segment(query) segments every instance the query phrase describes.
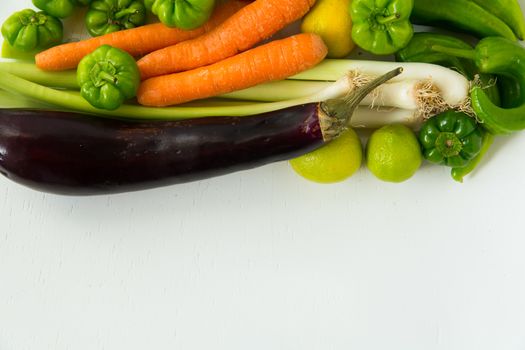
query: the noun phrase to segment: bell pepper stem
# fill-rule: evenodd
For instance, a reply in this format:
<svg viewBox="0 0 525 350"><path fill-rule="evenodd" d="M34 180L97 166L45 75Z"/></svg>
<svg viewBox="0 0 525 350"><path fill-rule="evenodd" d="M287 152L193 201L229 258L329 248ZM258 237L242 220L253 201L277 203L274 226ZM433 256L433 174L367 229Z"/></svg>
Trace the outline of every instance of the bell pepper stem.
<svg viewBox="0 0 525 350"><path fill-rule="evenodd" d="M394 21L399 19L402 16L398 13L396 13L394 14L389 16L383 17L385 16L377 16L376 19L377 23L382 24L386 24Z"/></svg>
<svg viewBox="0 0 525 350"><path fill-rule="evenodd" d="M432 45L431 49L436 52L442 53L457 57L474 60L476 56L476 53L474 49L468 50L470 49L462 49L454 48L438 45Z"/></svg>
<svg viewBox="0 0 525 350"><path fill-rule="evenodd" d="M129 15L133 15L138 13L138 11L137 9L127 8L115 13L114 17L117 19L121 19L121 18L126 16Z"/></svg>
<svg viewBox="0 0 525 350"><path fill-rule="evenodd" d="M116 77L104 71L102 71L98 73L98 77L110 83L116 83L117 79Z"/></svg>

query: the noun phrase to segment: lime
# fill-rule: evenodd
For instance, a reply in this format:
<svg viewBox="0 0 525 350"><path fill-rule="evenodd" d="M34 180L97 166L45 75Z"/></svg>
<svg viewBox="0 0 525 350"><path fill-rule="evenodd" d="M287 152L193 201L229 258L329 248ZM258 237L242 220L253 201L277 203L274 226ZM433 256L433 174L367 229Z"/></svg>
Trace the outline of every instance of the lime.
<svg viewBox="0 0 525 350"><path fill-rule="evenodd" d="M290 161L292 168L300 175L309 180L320 183L331 183L343 181L351 176L360 168L363 156L363 152L361 142L356 132L352 129L348 129L337 138L326 145L316 150L294 159Z"/></svg>
<svg viewBox="0 0 525 350"><path fill-rule="evenodd" d="M374 175L381 180L391 182L402 182L412 177L419 168L422 162L421 148L413 131L407 127L401 124L394 124L385 126L375 131L371 136L368 141L366 150L367 166Z"/></svg>

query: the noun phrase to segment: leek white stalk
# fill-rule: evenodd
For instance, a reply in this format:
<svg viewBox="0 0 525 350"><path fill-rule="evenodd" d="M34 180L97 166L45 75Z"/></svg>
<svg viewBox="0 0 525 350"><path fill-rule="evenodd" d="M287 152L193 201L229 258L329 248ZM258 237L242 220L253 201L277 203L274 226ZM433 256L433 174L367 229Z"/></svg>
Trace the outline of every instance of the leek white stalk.
<svg viewBox="0 0 525 350"><path fill-rule="evenodd" d="M250 88L229 93L221 96L223 98L266 102L283 101L291 99L296 99L315 94L331 85L333 82L312 81L284 80L282 81L272 82L258 85ZM425 83L415 80L408 80L391 83L385 83L377 88L360 102L360 105L373 107L378 106L394 107L404 109L419 109L424 102L422 98L423 95L422 88ZM426 91L427 95L431 92Z"/></svg>
<svg viewBox="0 0 525 350"><path fill-rule="evenodd" d="M406 80L429 81L439 90L445 103L451 106L456 106L463 105L468 98L470 87L470 82L461 74L453 70L435 64L419 63L409 63L361 60L333 59L326 59L313 68L288 78L295 80L307 80L334 81L343 75L349 72L359 72L362 74L373 78L381 75L397 67L403 67L403 73L393 79L392 82Z"/></svg>

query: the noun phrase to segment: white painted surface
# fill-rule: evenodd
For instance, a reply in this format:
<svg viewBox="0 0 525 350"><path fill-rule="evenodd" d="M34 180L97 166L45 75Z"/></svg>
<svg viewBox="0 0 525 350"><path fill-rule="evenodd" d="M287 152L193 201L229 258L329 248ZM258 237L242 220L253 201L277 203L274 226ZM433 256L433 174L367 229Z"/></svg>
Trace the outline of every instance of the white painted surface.
<svg viewBox="0 0 525 350"><path fill-rule="evenodd" d="M525 193L524 133L497 140L489 155L490 161L462 185L452 182L445 168L424 166L411 181L397 185L380 183L364 168L348 182L329 186L314 185L297 177L285 163L204 181L143 192L111 196L73 198L38 193L0 178L0 350L56 349L257 349L462 350L525 349L525 236L523 212ZM31 2L3 0L0 20Z"/></svg>

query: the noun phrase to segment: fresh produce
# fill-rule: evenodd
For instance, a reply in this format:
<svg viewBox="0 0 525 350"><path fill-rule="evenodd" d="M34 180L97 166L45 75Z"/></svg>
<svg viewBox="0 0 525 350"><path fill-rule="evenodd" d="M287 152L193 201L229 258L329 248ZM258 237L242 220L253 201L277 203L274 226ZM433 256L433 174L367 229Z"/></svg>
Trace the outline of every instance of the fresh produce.
<svg viewBox="0 0 525 350"><path fill-rule="evenodd" d="M31 9L26 9L15 13L8 18L3 24L1 29L2 35L9 44L16 49L27 51L38 49L43 49L61 42L63 37L63 27L61 21L54 17L44 12L36 12Z"/></svg>
<svg viewBox="0 0 525 350"><path fill-rule="evenodd" d="M419 140L422 146L424 157L428 160L437 164L442 164L451 167L465 167L472 159L478 155L481 149L483 136L481 129L473 118L461 112L451 110L433 117L426 121L423 125L419 133Z"/></svg>
<svg viewBox="0 0 525 350"><path fill-rule="evenodd" d="M489 149L493 142L494 136L490 132L482 130L483 137L482 144L480 151L477 156L476 156L467 163L467 165L460 167L453 167L451 170L451 175L453 179L457 181L462 183L465 176L469 175L480 163Z"/></svg>
<svg viewBox="0 0 525 350"><path fill-rule="evenodd" d="M359 137L353 129L349 128L331 142L313 151L296 158L290 160L290 164L296 173L305 178L311 181L319 183L333 183L342 181L350 177L360 168L363 156L363 152L361 142Z"/></svg>
<svg viewBox="0 0 525 350"><path fill-rule="evenodd" d="M414 0L414 6L411 18L412 22L416 24L427 25L444 25L445 28L456 28L460 30L468 32L481 38L489 36L501 36L513 40L518 40L512 29L498 16L498 14L488 10L476 3L482 0L477 1L471 0ZM501 0L483 0L485 3L492 2L497 4ZM502 8L501 11L513 11L513 8ZM512 15L517 16L518 14Z"/></svg>
<svg viewBox="0 0 525 350"><path fill-rule="evenodd" d="M471 99L472 107L477 116L482 122L484 127L494 134L504 134L525 129L525 97L521 95L525 88L525 49L517 42L500 37L490 37L482 39L476 46L475 49L454 49L435 45L433 49L440 52L474 60L475 64L481 72L505 76L510 79L514 79L519 84L520 98L520 104L513 108L504 108L496 106L491 100L482 87L474 86L471 92ZM505 95L505 90L501 93Z"/></svg>
<svg viewBox="0 0 525 350"><path fill-rule="evenodd" d="M518 39L523 40L525 37L525 21L522 10L518 1L516 0L471 0L492 14L498 17L510 27L514 32Z"/></svg>
<svg viewBox="0 0 525 350"><path fill-rule="evenodd" d="M402 81L409 82L415 80L428 80L438 89L441 97L447 106L455 106L463 104L468 97L468 92L470 87L469 81L463 76L455 71L436 65L431 65L424 63L404 63L380 61L362 60L325 59L313 68L302 72L288 78L294 80L311 80L334 81L349 71L354 72L359 72L366 76L378 76L398 66L403 68L403 74L393 79L392 82ZM402 98L400 94L398 98Z"/></svg>
<svg viewBox="0 0 525 350"><path fill-rule="evenodd" d="M443 47L447 47L455 49L465 49L469 50L473 47L461 39L447 35L434 33L416 33L408 45L404 48L396 53L396 60L403 62L423 62L441 65L453 69L457 71L472 81L476 80L476 84L483 87L492 101L498 106L500 103L500 96L498 88L496 84L497 78L489 74L482 74L472 60L461 58L448 54L442 52L438 52L433 49L434 46Z"/></svg>
<svg viewBox="0 0 525 350"><path fill-rule="evenodd" d="M166 25L170 27L176 27L187 30L195 29L205 23L210 16L214 8L215 0L144 0L145 7L159 17L159 20Z"/></svg>
<svg viewBox="0 0 525 350"><path fill-rule="evenodd" d="M86 28L91 36L99 36L126 29L131 29L143 25L146 19L146 10L141 0L96 0L91 3L89 10L85 15Z"/></svg>
<svg viewBox="0 0 525 350"><path fill-rule="evenodd" d="M72 0L32 0L33 4L38 8L53 16L60 18L64 18L68 17L73 13L75 6L75 2Z"/></svg>
<svg viewBox="0 0 525 350"><path fill-rule="evenodd" d="M366 161L368 169L380 180L390 182L402 182L407 180L412 177L422 164L422 158L419 143L413 131L401 124L391 124L383 127L373 132L368 141L366 149Z"/></svg>
<svg viewBox="0 0 525 350"><path fill-rule="evenodd" d="M36 55L35 60L36 64L40 69L56 71L76 68L81 59L101 45L108 45L119 48L126 51L130 54L135 57L141 56L164 47L171 45L197 37L211 30L246 5L243 1L235 0L231 0L221 6L218 6L216 10L208 22L195 30L187 31L176 28L170 28L160 23L146 25L76 42L67 43L51 48Z"/></svg>
<svg viewBox="0 0 525 350"><path fill-rule="evenodd" d="M353 110L362 98L379 85L401 72L399 68L377 79L342 99L302 105L250 118L219 117L175 122L135 122L105 119L81 114L32 110L1 110L0 115L0 147L2 154L0 161L0 172L12 180L40 190L65 194L96 194L121 192L195 180L253 167L275 161L293 158L313 150L334 139L345 130Z"/></svg>
<svg viewBox="0 0 525 350"><path fill-rule="evenodd" d="M387 55L392 54L407 45L413 34L413 27L409 20L414 4L414 0L353 0L351 4L351 16L353 24L352 33L352 37L355 43L363 49L377 55Z"/></svg>
<svg viewBox="0 0 525 350"><path fill-rule="evenodd" d="M108 45L103 45L82 59L78 66L77 77L81 95L92 105L97 108L111 110L117 109L125 100L136 96L140 81L140 73L132 56L120 49L112 47Z"/></svg>
<svg viewBox="0 0 525 350"><path fill-rule="evenodd" d="M10 73L20 78L27 79L38 84L64 89L78 90L79 88L76 75L76 71L49 72L38 69L33 63L26 61L0 61L0 71L3 74Z"/></svg>
<svg viewBox="0 0 525 350"><path fill-rule="evenodd" d="M327 50L321 38L315 34L303 33L279 40L275 40L221 61L211 65L184 72L150 78L142 82L137 95L138 103L147 106L168 106L219 95L235 90L247 88L263 82L282 79L312 67L322 61L326 55ZM257 66L251 63L257 61Z"/></svg>
<svg viewBox="0 0 525 350"><path fill-rule="evenodd" d="M268 38L282 28L305 15L316 0L256 0L235 13L226 21L222 23L213 30L192 40L185 41L153 52L145 56L138 61L139 68L141 72L142 79L191 69L208 65L235 55L252 47L264 39Z"/></svg>
<svg viewBox="0 0 525 350"><path fill-rule="evenodd" d="M339 58L347 56L351 52L355 46L352 40L351 34L352 28L352 23L351 16L349 11L351 0L317 0L317 2L303 19L301 26L301 31L304 32L314 33L320 36L325 43L328 49L327 57L332 58Z"/></svg>
<svg viewBox="0 0 525 350"><path fill-rule="evenodd" d="M417 126L422 120L442 111L452 108L467 108L468 104L470 84L468 80L458 72L432 64L418 63L403 63L357 60L347 60L325 59L315 67L290 77L285 81L259 85L249 89L227 94L227 98L251 99L259 101L274 101L285 100L307 95L326 87L326 82L335 80L346 73L351 84L358 84L384 73L398 65L404 68L404 72L389 83L382 86L364 100L363 104L372 106L377 113L359 110L359 115L366 113L368 117L373 118L369 123L366 119L360 125L383 125L391 120ZM395 107L408 110L394 110L391 117L380 107Z"/></svg>

